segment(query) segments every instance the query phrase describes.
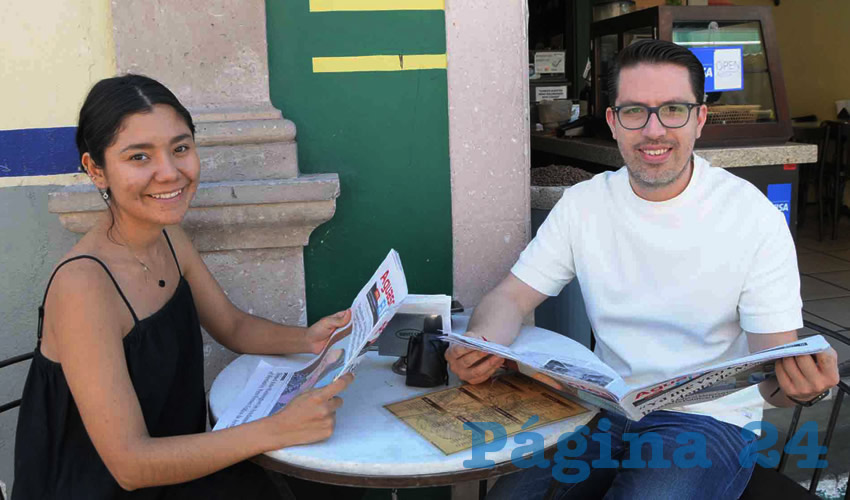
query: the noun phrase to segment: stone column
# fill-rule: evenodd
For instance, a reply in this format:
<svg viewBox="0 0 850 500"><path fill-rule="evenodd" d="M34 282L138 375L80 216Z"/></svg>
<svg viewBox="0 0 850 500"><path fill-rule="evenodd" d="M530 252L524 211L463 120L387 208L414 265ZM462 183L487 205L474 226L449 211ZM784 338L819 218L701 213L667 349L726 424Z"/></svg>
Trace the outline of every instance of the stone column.
<svg viewBox="0 0 850 500"><path fill-rule="evenodd" d="M333 216L340 183L336 174L298 175L295 125L274 108L269 99L265 9L264 0L155 0L147 2L112 1L113 30L118 74L137 73L153 77L168 86L191 112L197 128L196 139L202 164L201 183L183 224L206 263L232 301L241 309L279 322L306 325L306 313L303 250L313 229ZM50 194L49 210L58 214L64 227L79 234L88 231L104 207L93 186L73 186ZM205 335L206 385L234 356Z"/></svg>
<svg viewBox="0 0 850 500"><path fill-rule="evenodd" d="M467 308L477 305L483 296L506 276L530 238L530 148L528 80L525 76L528 70L527 5L526 0L498 2L487 0L448 0L446 4L449 122L452 202L454 294ZM486 92L481 92L481 84L486 85Z"/></svg>

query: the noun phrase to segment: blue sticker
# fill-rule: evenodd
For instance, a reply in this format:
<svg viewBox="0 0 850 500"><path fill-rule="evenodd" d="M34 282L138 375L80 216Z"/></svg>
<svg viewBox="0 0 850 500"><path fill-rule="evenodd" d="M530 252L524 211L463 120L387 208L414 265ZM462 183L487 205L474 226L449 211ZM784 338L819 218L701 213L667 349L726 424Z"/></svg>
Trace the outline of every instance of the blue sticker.
<svg viewBox="0 0 850 500"><path fill-rule="evenodd" d="M786 221L790 227L790 211L791 203L792 183L786 183L782 184L769 184L767 187L767 198L785 215Z"/></svg>
<svg viewBox="0 0 850 500"><path fill-rule="evenodd" d="M743 48L739 46L724 46L714 47L694 47L689 49L695 54L702 64L705 72L705 92L734 91L743 89Z"/></svg>

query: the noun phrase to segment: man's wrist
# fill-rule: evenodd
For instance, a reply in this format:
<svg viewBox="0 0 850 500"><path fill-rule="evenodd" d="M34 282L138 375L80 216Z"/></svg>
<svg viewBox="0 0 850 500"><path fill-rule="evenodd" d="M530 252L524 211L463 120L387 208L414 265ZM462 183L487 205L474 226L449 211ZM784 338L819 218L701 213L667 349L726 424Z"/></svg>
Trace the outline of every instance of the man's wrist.
<svg viewBox="0 0 850 500"><path fill-rule="evenodd" d="M813 398L807 401L797 399L793 397L786 395L788 399L797 404L806 407L810 407L827 397L830 393L830 389L826 389L825 391L819 394Z"/></svg>

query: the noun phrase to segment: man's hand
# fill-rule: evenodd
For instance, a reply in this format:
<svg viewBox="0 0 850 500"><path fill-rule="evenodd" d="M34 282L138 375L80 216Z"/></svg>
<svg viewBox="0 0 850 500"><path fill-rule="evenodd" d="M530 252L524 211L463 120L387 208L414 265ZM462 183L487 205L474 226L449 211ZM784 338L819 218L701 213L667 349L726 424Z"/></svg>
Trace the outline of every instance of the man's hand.
<svg viewBox="0 0 850 500"><path fill-rule="evenodd" d="M487 380L501 367L505 360L500 357L483 352L455 345L451 345L447 351L445 356L449 367L460 379L471 384L476 384L481 383ZM477 337L476 335L467 332L467 335Z"/></svg>
<svg viewBox="0 0 850 500"><path fill-rule="evenodd" d="M488 340L503 345L511 345L522 327L522 320L548 297L523 282L511 273L506 278L483 298L474 311L469 321L466 336L485 338L472 332L487 332ZM446 356L450 369L466 382L473 384L484 382L498 370L505 360L500 357L452 344L446 352Z"/></svg>
<svg viewBox="0 0 850 500"><path fill-rule="evenodd" d="M775 373L780 387L786 396L801 401L808 401L834 386L838 384L839 380L837 352L831 348L814 355L804 355L779 359L775 364Z"/></svg>
<svg viewBox="0 0 850 500"><path fill-rule="evenodd" d="M312 325L306 330L304 340L305 345L303 351L315 354L319 353L327 342L331 335L339 328L346 326L351 318L351 310L347 309L330 316L324 317Z"/></svg>

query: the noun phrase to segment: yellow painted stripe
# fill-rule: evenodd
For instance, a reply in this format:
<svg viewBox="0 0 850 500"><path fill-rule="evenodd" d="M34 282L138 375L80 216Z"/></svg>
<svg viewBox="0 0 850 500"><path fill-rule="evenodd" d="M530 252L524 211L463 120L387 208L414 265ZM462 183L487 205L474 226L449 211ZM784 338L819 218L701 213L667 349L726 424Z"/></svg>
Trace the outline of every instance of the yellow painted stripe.
<svg viewBox="0 0 850 500"><path fill-rule="evenodd" d="M385 55L342 57L316 57L312 58L314 73L364 72L371 72L440 69L447 69L446 54L430 54L428 55Z"/></svg>
<svg viewBox="0 0 850 500"><path fill-rule="evenodd" d="M116 61L113 31L112 2L108 0L41 0L37 1L17 0L0 0L0 97L0 130L76 126L80 107L91 86L99 79L116 75Z"/></svg>
<svg viewBox="0 0 850 500"><path fill-rule="evenodd" d="M309 0L310 12L373 11L416 10L445 10L445 0Z"/></svg>
<svg viewBox="0 0 850 500"><path fill-rule="evenodd" d="M0 188L9 187L38 186L57 185L72 185L89 183L91 182L87 175L83 173L71 173L67 174L62 174L35 176L24 176L0 177Z"/></svg>

